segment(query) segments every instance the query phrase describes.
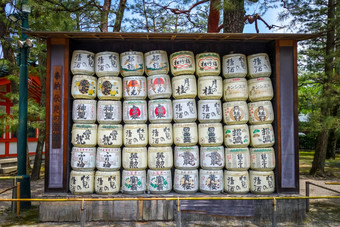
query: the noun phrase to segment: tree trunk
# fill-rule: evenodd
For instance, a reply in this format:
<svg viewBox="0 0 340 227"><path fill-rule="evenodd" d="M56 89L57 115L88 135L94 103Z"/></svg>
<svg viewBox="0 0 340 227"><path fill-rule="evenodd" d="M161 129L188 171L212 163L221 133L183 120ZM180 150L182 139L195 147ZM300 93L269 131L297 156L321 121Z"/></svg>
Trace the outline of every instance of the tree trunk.
<svg viewBox="0 0 340 227"><path fill-rule="evenodd" d="M245 14L244 5L244 0L224 0L224 11L223 18L224 16L223 25L223 32L226 33L241 33L243 32L244 24L244 18Z"/></svg>
<svg viewBox="0 0 340 227"><path fill-rule="evenodd" d="M38 138L37 146L36 151L33 168L31 176L31 180L36 180L40 179L40 174L42 162L42 157L44 145L45 139L45 129L41 129L43 130L40 130L40 134Z"/></svg>
<svg viewBox="0 0 340 227"><path fill-rule="evenodd" d="M104 0L104 2L102 10L100 13L101 15L101 20L100 31L103 32L108 32L108 18L111 4L111 0Z"/></svg>
<svg viewBox="0 0 340 227"><path fill-rule="evenodd" d="M116 18L113 30L113 32L119 32L121 29L121 25L124 14L124 13L126 6L126 1L128 0L120 0L119 6L118 10L116 14Z"/></svg>
<svg viewBox="0 0 340 227"><path fill-rule="evenodd" d="M323 176L324 175L324 171L326 154L328 138L329 131L326 129L327 130L323 130L318 134L317 139L315 152L311 170L310 171L310 175L319 175Z"/></svg>
<svg viewBox="0 0 340 227"><path fill-rule="evenodd" d="M335 133L335 129L331 129L329 133L327 149L326 155L326 159L335 159L336 153L335 154L336 148L337 138Z"/></svg>
<svg viewBox="0 0 340 227"><path fill-rule="evenodd" d="M220 0L211 0L210 3L209 15L208 20L208 27L207 32L209 33L213 33L218 32L219 20L220 14L218 9L218 5L220 2Z"/></svg>

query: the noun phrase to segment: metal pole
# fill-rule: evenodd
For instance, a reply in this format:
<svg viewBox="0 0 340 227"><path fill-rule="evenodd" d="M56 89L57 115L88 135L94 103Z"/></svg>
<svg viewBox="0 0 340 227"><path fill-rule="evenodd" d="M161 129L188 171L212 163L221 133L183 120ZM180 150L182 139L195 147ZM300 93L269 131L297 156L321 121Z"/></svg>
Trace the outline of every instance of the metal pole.
<svg viewBox="0 0 340 227"><path fill-rule="evenodd" d="M310 182L306 181L305 183L306 189L306 197L309 197L310 193L309 191L310 187L308 186L310 186ZM309 212L309 199L306 199L306 212Z"/></svg>

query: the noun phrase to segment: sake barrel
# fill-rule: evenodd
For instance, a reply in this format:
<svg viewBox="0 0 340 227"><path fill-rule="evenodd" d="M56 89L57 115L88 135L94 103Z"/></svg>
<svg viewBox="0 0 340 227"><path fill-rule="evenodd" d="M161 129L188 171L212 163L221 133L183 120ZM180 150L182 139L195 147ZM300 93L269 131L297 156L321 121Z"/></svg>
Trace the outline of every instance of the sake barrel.
<svg viewBox="0 0 340 227"><path fill-rule="evenodd" d="M123 142L125 146L130 147L143 147L147 145L148 143L148 139L147 124L126 124L124 125L123 138Z"/></svg>
<svg viewBox="0 0 340 227"><path fill-rule="evenodd" d="M248 171L233 171L225 170L224 173L224 190L226 193L233 194L245 194L249 192L249 176Z"/></svg>
<svg viewBox="0 0 340 227"><path fill-rule="evenodd" d="M149 147L148 150L148 165L149 169L158 170L170 170L173 166L173 158L172 147L170 146L168 147Z"/></svg>
<svg viewBox="0 0 340 227"><path fill-rule="evenodd" d="M271 148L251 148L250 151L251 162L250 163L250 167L252 170L261 171L269 171L274 169L275 167L275 155L274 148L270 147Z"/></svg>
<svg viewBox="0 0 340 227"><path fill-rule="evenodd" d="M72 118L73 122L76 123L95 123L97 118L96 114L97 112L97 107L96 109L97 101L95 100L89 100L77 99L73 101Z"/></svg>
<svg viewBox="0 0 340 227"><path fill-rule="evenodd" d="M106 51L104 52L100 52L96 54L95 55L95 72L98 77L107 76L118 76L120 72L119 54L115 52Z"/></svg>
<svg viewBox="0 0 340 227"><path fill-rule="evenodd" d="M147 95L146 81L146 77L142 76L131 76L127 77L124 77L123 80L123 98L126 100L132 100L141 99L145 99Z"/></svg>
<svg viewBox="0 0 340 227"><path fill-rule="evenodd" d="M257 54L249 55L247 58L248 62L249 76L251 78L266 77L270 77L271 73L271 67L269 58L268 54L264 53L259 53Z"/></svg>
<svg viewBox="0 0 340 227"><path fill-rule="evenodd" d="M273 107L271 101L261 101L257 102L254 102L248 103L249 115L249 123L252 124L269 124L273 122L274 118L274 114Z"/></svg>
<svg viewBox="0 0 340 227"><path fill-rule="evenodd" d="M74 147L72 148L71 157L71 167L73 170L82 171L90 171L95 169L96 155L96 148L94 147L87 148L79 147Z"/></svg>
<svg viewBox="0 0 340 227"><path fill-rule="evenodd" d="M80 171L72 170L70 173L69 189L72 194L92 194L94 191L94 171Z"/></svg>
<svg viewBox="0 0 340 227"><path fill-rule="evenodd" d="M174 144L178 146L191 146L196 145L198 141L198 137L197 124L195 123L175 123L174 125L173 123L174 139Z"/></svg>
<svg viewBox="0 0 340 227"><path fill-rule="evenodd" d="M185 194L189 194L194 193L198 191L198 171L197 169L193 170L187 170L175 169L174 178L174 187L173 185L174 190L178 193Z"/></svg>
<svg viewBox="0 0 340 227"><path fill-rule="evenodd" d="M260 125L249 125L251 143L249 144L253 147L269 147L273 146L275 142L275 138L273 128L271 124L264 124Z"/></svg>
<svg viewBox="0 0 340 227"><path fill-rule="evenodd" d="M126 123L146 123L147 119L147 104L146 100L138 100L134 101L130 100L127 100L123 102L123 121Z"/></svg>
<svg viewBox="0 0 340 227"><path fill-rule="evenodd" d="M135 171L123 170L122 173L122 187L123 193L130 194L142 194L145 192L146 188L146 172L145 170Z"/></svg>
<svg viewBox="0 0 340 227"><path fill-rule="evenodd" d="M88 51L82 50L77 50L73 51L71 63L71 71L74 75L77 74L82 75L86 75L93 76L95 71L94 68L95 64L94 57L94 53Z"/></svg>
<svg viewBox="0 0 340 227"><path fill-rule="evenodd" d="M121 166L121 148L108 148L98 147L97 149L96 162L96 168L101 171L110 171L119 170Z"/></svg>
<svg viewBox="0 0 340 227"><path fill-rule="evenodd" d="M252 79L248 80L249 98L249 99L251 102L260 101L269 101L273 98L274 94L272 84L271 79L266 77L259 77L261 78Z"/></svg>
<svg viewBox="0 0 340 227"><path fill-rule="evenodd" d="M147 76L150 76L158 74L167 74L169 71L169 64L168 59L167 52L163 50L153 50L155 51L150 51L144 54L145 58L145 74L146 72Z"/></svg>
<svg viewBox="0 0 340 227"><path fill-rule="evenodd" d="M202 146L219 146L223 144L223 128L221 123L203 123L205 124L200 124L198 125L199 139L199 144Z"/></svg>
<svg viewBox="0 0 340 227"><path fill-rule="evenodd" d="M246 101L248 98L248 87L247 80L244 78L234 78L230 79L225 79L224 82L224 95L223 97L224 101L229 101L227 102L234 101Z"/></svg>
<svg viewBox="0 0 340 227"><path fill-rule="evenodd" d="M126 170L145 170L147 167L147 160L148 162L147 155L147 148L145 147L132 147L134 148L128 147L124 147L122 153L122 160L123 168Z"/></svg>
<svg viewBox="0 0 340 227"><path fill-rule="evenodd" d="M218 170L223 169L224 165L225 167L225 162L224 147L222 146L218 146L216 147L201 147L200 150L200 164L201 168L209 170Z"/></svg>
<svg viewBox="0 0 340 227"><path fill-rule="evenodd" d="M210 122L220 122L222 119L222 108L221 101L219 100L199 100L198 103L198 119L200 122L201 123Z"/></svg>
<svg viewBox="0 0 340 227"><path fill-rule="evenodd" d="M102 171L96 171L95 176L95 192L98 194L115 194L119 192L120 188L120 171L112 171L108 172Z"/></svg>
<svg viewBox="0 0 340 227"><path fill-rule="evenodd" d="M247 124L241 124L239 125L225 125L224 128L224 143L226 147L246 147L249 145L250 141L249 133L249 129Z"/></svg>
<svg viewBox="0 0 340 227"><path fill-rule="evenodd" d="M227 170L238 171L244 171L249 169L250 167L250 155L249 150L246 146L245 148L225 148L225 159L226 161L225 166Z"/></svg>
<svg viewBox="0 0 340 227"><path fill-rule="evenodd" d="M211 52L207 52L205 53L201 53L196 55L196 74L198 77L207 76L217 76L220 74L221 70L220 57L218 53Z"/></svg>
<svg viewBox="0 0 340 227"><path fill-rule="evenodd" d="M172 189L172 185L171 170L153 170L149 169L148 171L147 180L147 187L149 192L153 194L162 194L169 193Z"/></svg>
<svg viewBox="0 0 340 227"><path fill-rule="evenodd" d="M197 92L196 77L193 75L183 75L181 76L173 77L172 80L172 94L175 100L176 99L194 98L197 96Z"/></svg>
<svg viewBox="0 0 340 227"><path fill-rule="evenodd" d="M198 146L194 146L184 147L175 146L174 153L174 164L176 168L180 169L184 169L188 170L193 169L197 169L199 166L199 153Z"/></svg>
<svg viewBox="0 0 340 227"><path fill-rule="evenodd" d="M223 94L223 86L222 77L218 76L207 76L203 77L199 77L198 80L198 98L201 99L221 99Z"/></svg>
<svg viewBox="0 0 340 227"><path fill-rule="evenodd" d="M176 123L187 122L195 122L197 119L197 115L196 100L194 99L180 99L176 100L173 100L173 118Z"/></svg>
<svg viewBox="0 0 340 227"><path fill-rule="evenodd" d="M255 194L269 194L274 193L275 189L275 181L274 172L272 171L255 171L251 170L249 171L250 179L250 191Z"/></svg>
<svg viewBox="0 0 340 227"><path fill-rule="evenodd" d="M123 77L132 76L142 76L144 73L144 59L143 54L142 52L132 51L127 51L129 52L124 52L120 54L121 73Z"/></svg>
<svg viewBox="0 0 340 227"><path fill-rule="evenodd" d="M207 194L217 194L222 192L223 190L223 170L210 170L200 169L199 172L200 178L199 183L200 181L200 191Z"/></svg>
<svg viewBox="0 0 340 227"><path fill-rule="evenodd" d="M122 120L122 105L121 101L99 100L97 104L97 121L101 124L116 124L121 122Z"/></svg>
<svg viewBox="0 0 340 227"><path fill-rule="evenodd" d="M155 100L149 100L148 107L148 111L149 121L152 123L171 123L171 122L173 118L172 103L170 99L157 99Z"/></svg>
<svg viewBox="0 0 340 227"><path fill-rule="evenodd" d="M150 146L155 146L159 147L160 146L162 147L167 146L171 146L173 143L173 132L172 125L171 123L168 123L164 124L150 124L148 125L149 129L148 128L149 138L149 142Z"/></svg>
<svg viewBox="0 0 340 227"><path fill-rule="evenodd" d="M104 76L105 77L100 77L98 80L98 88L97 95L100 100L120 100L122 97L122 80L120 77Z"/></svg>
<svg viewBox="0 0 340 227"><path fill-rule="evenodd" d="M93 147L97 145L97 125L95 124L73 124L72 129L72 136L71 141L74 146L79 147Z"/></svg>
<svg viewBox="0 0 340 227"><path fill-rule="evenodd" d="M172 75L175 76L186 74L194 74L195 72L195 63L194 56L193 52L189 51L180 51L178 52L172 53L170 56L170 66Z"/></svg>
<svg viewBox="0 0 340 227"><path fill-rule="evenodd" d="M172 94L171 81L169 75L163 74L159 74L151 76L150 75L147 79L148 89L148 95L149 99L169 98L170 98Z"/></svg>
<svg viewBox="0 0 340 227"><path fill-rule="evenodd" d="M224 55L223 58L223 76L228 79L229 78L242 78L246 77L247 73L247 60L245 55L243 54L239 54L235 53L237 54L232 54Z"/></svg>
<svg viewBox="0 0 340 227"><path fill-rule="evenodd" d="M123 129L122 125L118 124L99 124L98 131L98 137L97 135L98 141L98 145L101 147L121 147L123 143L123 137L122 133Z"/></svg>
<svg viewBox="0 0 340 227"><path fill-rule="evenodd" d="M235 101L231 102L227 102L223 103L223 120L225 124L244 124L248 122L249 117L248 110L248 106L246 102L244 101Z"/></svg>
<svg viewBox="0 0 340 227"><path fill-rule="evenodd" d="M72 77L71 93L74 99L94 99L96 98L96 94L97 78L92 76L78 75L76 75Z"/></svg>

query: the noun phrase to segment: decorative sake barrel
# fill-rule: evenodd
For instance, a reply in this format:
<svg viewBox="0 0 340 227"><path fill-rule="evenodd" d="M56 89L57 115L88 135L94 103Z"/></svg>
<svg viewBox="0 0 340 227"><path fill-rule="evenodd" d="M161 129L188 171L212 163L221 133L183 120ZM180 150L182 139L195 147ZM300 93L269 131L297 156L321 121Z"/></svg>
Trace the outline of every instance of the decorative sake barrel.
<svg viewBox="0 0 340 227"><path fill-rule="evenodd" d="M73 170L82 171L90 171L95 169L96 155L96 148L94 147L87 148L79 147L74 147L72 148L71 157L71 167Z"/></svg>
<svg viewBox="0 0 340 227"><path fill-rule="evenodd" d="M246 102L244 101L235 101L231 102L227 102L223 103L223 119L224 123L229 125L234 124L244 124L248 122L249 117L248 110L248 106Z"/></svg>
<svg viewBox="0 0 340 227"><path fill-rule="evenodd" d="M72 77L71 93L74 99L94 99L96 98L96 94L97 78L92 76L78 75L76 75Z"/></svg>
<svg viewBox="0 0 340 227"><path fill-rule="evenodd" d="M249 150L246 146L246 148L225 148L225 159L226 161L225 166L227 170L238 171L244 171L249 169L250 167L250 155Z"/></svg>
<svg viewBox="0 0 340 227"><path fill-rule="evenodd" d="M248 61L249 77L251 78L266 77L270 77L271 73L272 73L271 68L271 66L268 54L264 53L258 53L260 54L256 54L250 55L247 57Z"/></svg>
<svg viewBox="0 0 340 227"><path fill-rule="evenodd" d="M249 186L250 182L249 181L249 176L248 171L231 171L225 170L224 173L224 190L226 193L233 194L245 194L249 192Z"/></svg>
<svg viewBox="0 0 340 227"><path fill-rule="evenodd" d="M261 171L269 171L274 169L275 167L275 155L274 148L270 147L271 148L251 148L250 151L251 162L250 163L250 167L252 170Z"/></svg>
<svg viewBox="0 0 340 227"><path fill-rule="evenodd" d="M138 100L134 101L130 100L127 100L123 102L123 121L126 123L146 123L147 119L147 104L146 100Z"/></svg>
<svg viewBox="0 0 340 227"><path fill-rule="evenodd" d="M206 123L202 124L199 124L198 126L199 140L199 144L202 146L219 146L223 144L223 128L221 123Z"/></svg>
<svg viewBox="0 0 340 227"><path fill-rule="evenodd" d="M173 185L174 190L178 193L185 194L189 194L194 193L198 191L198 171L197 169L191 170L187 170L175 169L174 178L174 187Z"/></svg>
<svg viewBox="0 0 340 227"><path fill-rule="evenodd" d="M200 150L200 164L201 168L209 170L218 170L223 169L225 165L225 161L224 148L223 146L219 146L215 147L201 147Z"/></svg>
<svg viewBox="0 0 340 227"><path fill-rule="evenodd" d="M273 128L271 124L264 124L260 125L249 125L251 143L249 144L253 147L269 147L273 146L275 142L275 138Z"/></svg>
<svg viewBox="0 0 340 227"><path fill-rule="evenodd" d="M147 155L147 148L145 147L134 147L132 148L128 147L124 147L122 153L122 160L123 168L126 170L145 170L147 167L147 160L148 162Z"/></svg>
<svg viewBox="0 0 340 227"><path fill-rule="evenodd" d="M249 115L249 123L252 124L269 124L273 122L274 118L274 114L273 107L271 101L261 101L257 102L254 102L248 103Z"/></svg>
<svg viewBox="0 0 340 227"><path fill-rule="evenodd" d="M101 171L110 171L119 170L121 166L121 148L108 148L98 147L97 149L96 162L96 168Z"/></svg>
<svg viewBox="0 0 340 227"><path fill-rule="evenodd" d="M219 75L221 71L220 57L218 53L211 52L207 52L205 53L201 53L196 55L196 74L198 77L207 76L219 76Z"/></svg>
<svg viewBox="0 0 340 227"><path fill-rule="evenodd" d="M79 147L93 147L97 145L97 125L95 124L73 124L72 129L72 136L71 141L74 146Z"/></svg>
<svg viewBox="0 0 340 227"><path fill-rule="evenodd" d="M275 181L274 172L272 171L255 171L251 170L249 171L250 179L250 191L255 194L269 194L274 193L275 189Z"/></svg>
<svg viewBox="0 0 340 227"><path fill-rule="evenodd" d="M123 77L132 76L142 76L144 73L144 59L143 54L142 52L132 51L127 51L129 52L124 52L120 54L121 73Z"/></svg>
<svg viewBox="0 0 340 227"><path fill-rule="evenodd" d="M224 95L223 97L224 101L230 102L231 101L246 101L248 98L248 87L247 80L244 78L233 78L231 79L225 79L224 82Z"/></svg>
<svg viewBox="0 0 340 227"><path fill-rule="evenodd" d="M173 166L173 158L172 147L170 146L168 147L149 147L148 150L148 165L149 169L156 170L170 170Z"/></svg>
<svg viewBox="0 0 340 227"><path fill-rule="evenodd" d="M200 123L213 122L220 122L222 119L222 105L220 100L199 100L198 103L198 121L199 119Z"/></svg>
<svg viewBox="0 0 340 227"><path fill-rule="evenodd" d="M249 99L251 102L260 101L269 101L273 98L274 94L272 84L271 79L266 77L259 77L261 78L252 79L248 80L249 98Z"/></svg>
<svg viewBox="0 0 340 227"><path fill-rule="evenodd" d="M95 72L98 77L107 76L118 76L120 72L119 54L115 52L106 51L104 52L100 52L95 55Z"/></svg>
<svg viewBox="0 0 340 227"><path fill-rule="evenodd" d="M180 51L178 52L172 53L170 56L170 66L172 75L175 76L186 74L194 74L195 72L195 63L194 56L193 52L189 51Z"/></svg>
<svg viewBox="0 0 340 227"><path fill-rule="evenodd" d="M198 140L198 135L197 124L195 123L175 123L174 125L173 123L174 139L174 144L177 146L192 146L197 144Z"/></svg>
<svg viewBox="0 0 340 227"><path fill-rule="evenodd" d="M92 194L94 191L94 171L77 171L73 170L70 172L69 189L72 194Z"/></svg>
<svg viewBox="0 0 340 227"><path fill-rule="evenodd" d="M143 147L147 145L148 143L148 139L147 124L126 124L124 125L123 138L123 142L126 147Z"/></svg>
<svg viewBox="0 0 340 227"><path fill-rule="evenodd" d="M172 125L171 123L168 123L164 124L150 124L148 125L149 129L148 128L149 138L149 145L152 146L157 146L157 147L161 146L162 147L167 146L171 146L173 143L173 132Z"/></svg>
<svg viewBox="0 0 340 227"><path fill-rule="evenodd" d="M149 169L147 174L147 187L149 192L153 194L162 194L169 193L172 189L172 185L171 170L153 170Z"/></svg>
<svg viewBox="0 0 340 227"><path fill-rule="evenodd" d="M104 77L100 77L98 80L98 88L97 95L100 100L120 100L122 97L122 79L119 77L106 76Z"/></svg>
<svg viewBox="0 0 340 227"><path fill-rule="evenodd" d="M190 98L194 98L197 96L197 92L196 77L193 75L184 75L180 76L174 77L172 79L172 95L174 99L181 99Z"/></svg>
<svg viewBox="0 0 340 227"><path fill-rule="evenodd" d="M145 170L137 171L133 171L123 170L122 173L122 187L123 193L130 194L142 194L145 192L146 188L146 172Z"/></svg>
<svg viewBox="0 0 340 227"><path fill-rule="evenodd" d="M73 101L72 118L73 122L76 123L95 123L97 118L96 114L97 112L97 107L96 109L97 101L95 100L89 100L77 99Z"/></svg>
<svg viewBox="0 0 340 227"><path fill-rule="evenodd" d="M223 170L209 170L201 169L199 170L200 178L200 191L207 194L217 194L222 192L223 190Z"/></svg>
<svg viewBox="0 0 340 227"><path fill-rule="evenodd" d="M224 143L226 147L246 147L248 146L250 142L249 129L247 124L242 124L238 125L225 125L224 128Z"/></svg>
<svg viewBox="0 0 340 227"><path fill-rule="evenodd" d="M144 99L147 97L146 78L147 77L141 76L130 76L128 77L124 77L123 80L123 97L125 100L129 100Z"/></svg>
<svg viewBox="0 0 340 227"><path fill-rule="evenodd" d="M199 153L198 146L182 147L175 146L174 153L174 164L176 168L181 169L191 170L192 169L197 169L199 166Z"/></svg>
<svg viewBox="0 0 340 227"><path fill-rule="evenodd" d="M162 50L153 50L155 51L150 51L144 54L145 58L145 74L146 72L147 76L150 76L158 74L167 74L169 71L169 64L168 59L167 52Z"/></svg>
<svg viewBox="0 0 340 227"><path fill-rule="evenodd" d="M122 105L121 101L115 101L103 100L99 100L97 104L97 121L101 124L116 124L121 122L122 120Z"/></svg>
<svg viewBox="0 0 340 227"><path fill-rule="evenodd" d="M243 54L230 54L228 55L224 55L223 58L223 76L226 78L242 78L246 77L247 73L247 60L245 55Z"/></svg>
<svg viewBox="0 0 340 227"><path fill-rule="evenodd" d="M197 115L196 100L194 99L180 99L176 100L173 100L173 118L176 123L187 122L195 122L197 119Z"/></svg>
<svg viewBox="0 0 340 227"><path fill-rule="evenodd" d="M172 93L171 85L171 81L169 75L163 74L159 74L157 75L150 76L147 78L148 90L148 95L149 99L169 98L171 97Z"/></svg>
<svg viewBox="0 0 340 227"><path fill-rule="evenodd" d="M218 76L207 76L203 77L199 77L198 80L198 98L201 99L221 99L223 94L223 86L222 77Z"/></svg>
<svg viewBox="0 0 340 227"><path fill-rule="evenodd" d="M171 123L171 122L173 118L172 104L171 99L157 99L155 100L149 100L148 107L148 111L149 121L152 123Z"/></svg>
<svg viewBox="0 0 340 227"><path fill-rule="evenodd" d="M113 125L115 124L99 124L98 131L98 135L97 137L98 141L98 145L101 147L121 147L123 143L123 134L122 136L123 130L123 126L119 124Z"/></svg>
<svg viewBox="0 0 340 227"><path fill-rule="evenodd" d="M120 188L120 171L112 171L108 172L102 171L96 171L95 176L95 192L98 194L115 194L119 192Z"/></svg>
<svg viewBox="0 0 340 227"><path fill-rule="evenodd" d="M82 50L77 50L73 51L71 63L71 71L74 75L77 74L82 75L86 75L93 76L95 72L94 68L95 64L94 57L94 53L88 51Z"/></svg>

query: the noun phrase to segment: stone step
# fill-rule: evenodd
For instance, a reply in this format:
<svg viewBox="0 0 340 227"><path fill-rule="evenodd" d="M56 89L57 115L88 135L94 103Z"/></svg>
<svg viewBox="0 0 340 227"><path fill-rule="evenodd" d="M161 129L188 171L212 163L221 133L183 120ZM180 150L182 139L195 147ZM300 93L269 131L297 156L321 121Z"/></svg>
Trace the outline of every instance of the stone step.
<svg viewBox="0 0 340 227"><path fill-rule="evenodd" d="M15 157L13 158L6 158L0 159L0 168L9 167L17 166L17 158ZM34 163L34 157L35 157L34 155L30 155L29 157L31 165L32 164ZM43 155L42 157L43 161L45 159L45 155Z"/></svg>
<svg viewBox="0 0 340 227"><path fill-rule="evenodd" d="M0 168L0 174L8 174L16 171L17 170L17 166L12 166L8 167L4 167Z"/></svg>

